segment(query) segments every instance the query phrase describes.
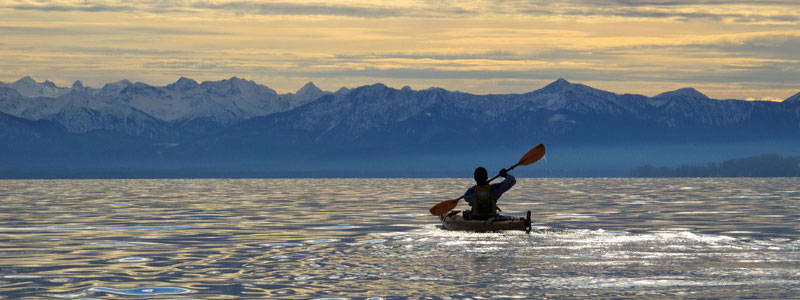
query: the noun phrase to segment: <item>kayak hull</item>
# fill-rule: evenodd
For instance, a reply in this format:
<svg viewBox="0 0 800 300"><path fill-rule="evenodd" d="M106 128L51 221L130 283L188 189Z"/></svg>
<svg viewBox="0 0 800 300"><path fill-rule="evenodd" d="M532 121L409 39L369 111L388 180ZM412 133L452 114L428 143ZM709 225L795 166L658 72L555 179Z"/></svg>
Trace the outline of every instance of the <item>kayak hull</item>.
<svg viewBox="0 0 800 300"><path fill-rule="evenodd" d="M487 220L467 220L457 210L444 216L440 217L443 229L459 231L484 232L509 231L524 231L529 232L531 227L530 214L530 210L527 214L526 218L517 218L507 217L496 220L491 219Z"/></svg>

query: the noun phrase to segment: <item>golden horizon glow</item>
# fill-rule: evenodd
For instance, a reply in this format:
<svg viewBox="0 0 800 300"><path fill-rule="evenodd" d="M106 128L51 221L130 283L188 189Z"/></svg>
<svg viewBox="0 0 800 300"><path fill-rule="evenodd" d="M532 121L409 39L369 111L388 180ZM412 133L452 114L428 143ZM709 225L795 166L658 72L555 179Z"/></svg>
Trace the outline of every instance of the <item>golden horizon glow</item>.
<svg viewBox="0 0 800 300"><path fill-rule="evenodd" d="M25 76L69 86L77 79L92 87L124 79L162 86L185 76L199 81L216 80L235 76L256 81L283 93L295 91L310 80L327 91L379 82L395 87L410 86L416 89L436 87L479 94L528 92L560 78L614 92L652 95L684 87L693 87L715 99L782 100L800 92L800 5L783 0L750 2L718 0L706 5L685 1L578 0L555 3L526 3L503 1L369 1L282 2L268 1L149 1L132 3L124 1L0 1L0 81L11 82Z"/></svg>

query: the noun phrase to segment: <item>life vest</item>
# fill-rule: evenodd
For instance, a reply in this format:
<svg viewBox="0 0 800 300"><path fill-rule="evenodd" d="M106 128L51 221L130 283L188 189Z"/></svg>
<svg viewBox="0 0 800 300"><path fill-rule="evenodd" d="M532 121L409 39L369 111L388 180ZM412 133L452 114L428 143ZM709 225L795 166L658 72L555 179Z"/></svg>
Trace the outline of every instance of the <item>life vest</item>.
<svg viewBox="0 0 800 300"><path fill-rule="evenodd" d="M489 185L484 185L482 186L475 186L474 191L474 199L472 205L472 210L471 217L477 219L484 219L494 217L497 215L497 211L496 200L493 196Z"/></svg>

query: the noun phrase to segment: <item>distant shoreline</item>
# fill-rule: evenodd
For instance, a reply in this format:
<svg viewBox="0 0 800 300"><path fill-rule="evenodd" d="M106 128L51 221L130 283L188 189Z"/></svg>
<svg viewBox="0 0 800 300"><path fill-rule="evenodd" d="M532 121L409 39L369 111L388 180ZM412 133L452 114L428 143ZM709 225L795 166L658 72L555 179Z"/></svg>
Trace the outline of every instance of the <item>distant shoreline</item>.
<svg viewBox="0 0 800 300"><path fill-rule="evenodd" d="M234 169L189 167L180 169L134 168L121 167L115 168L99 168L50 169L38 168L13 168L0 170L0 180L55 180L152 179L351 179L364 178L381 179L404 178L438 178L471 179L470 175L456 170L434 171L359 170L238 170ZM800 156L786 157L776 154L763 154L756 156L727 160L720 163L710 162L705 165L685 165L678 167L670 167L647 165L636 168L624 175L616 174L597 174L587 173L583 175L573 172L562 172L550 170L530 170L516 174L518 178L699 178L742 178L746 177L757 178L800 177Z"/></svg>
<svg viewBox="0 0 800 300"><path fill-rule="evenodd" d="M711 162L704 166L698 166L686 165L675 168L668 167L644 166L635 169L631 171L631 177L766 177L800 177L800 157L784 157L777 154L764 154L756 156L727 160L719 164Z"/></svg>

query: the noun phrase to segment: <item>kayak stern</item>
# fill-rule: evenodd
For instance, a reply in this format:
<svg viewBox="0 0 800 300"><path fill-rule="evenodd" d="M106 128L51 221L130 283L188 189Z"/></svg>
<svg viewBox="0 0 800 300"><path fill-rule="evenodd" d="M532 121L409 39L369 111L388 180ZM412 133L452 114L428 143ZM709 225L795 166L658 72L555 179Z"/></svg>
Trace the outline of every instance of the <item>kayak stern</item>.
<svg viewBox="0 0 800 300"><path fill-rule="evenodd" d="M486 220L466 220L460 211L453 211L444 216L440 216L442 227L448 230L461 231L484 232L490 232L516 230L530 232L531 228L530 211L528 211L525 218L516 218L500 215L497 217Z"/></svg>

